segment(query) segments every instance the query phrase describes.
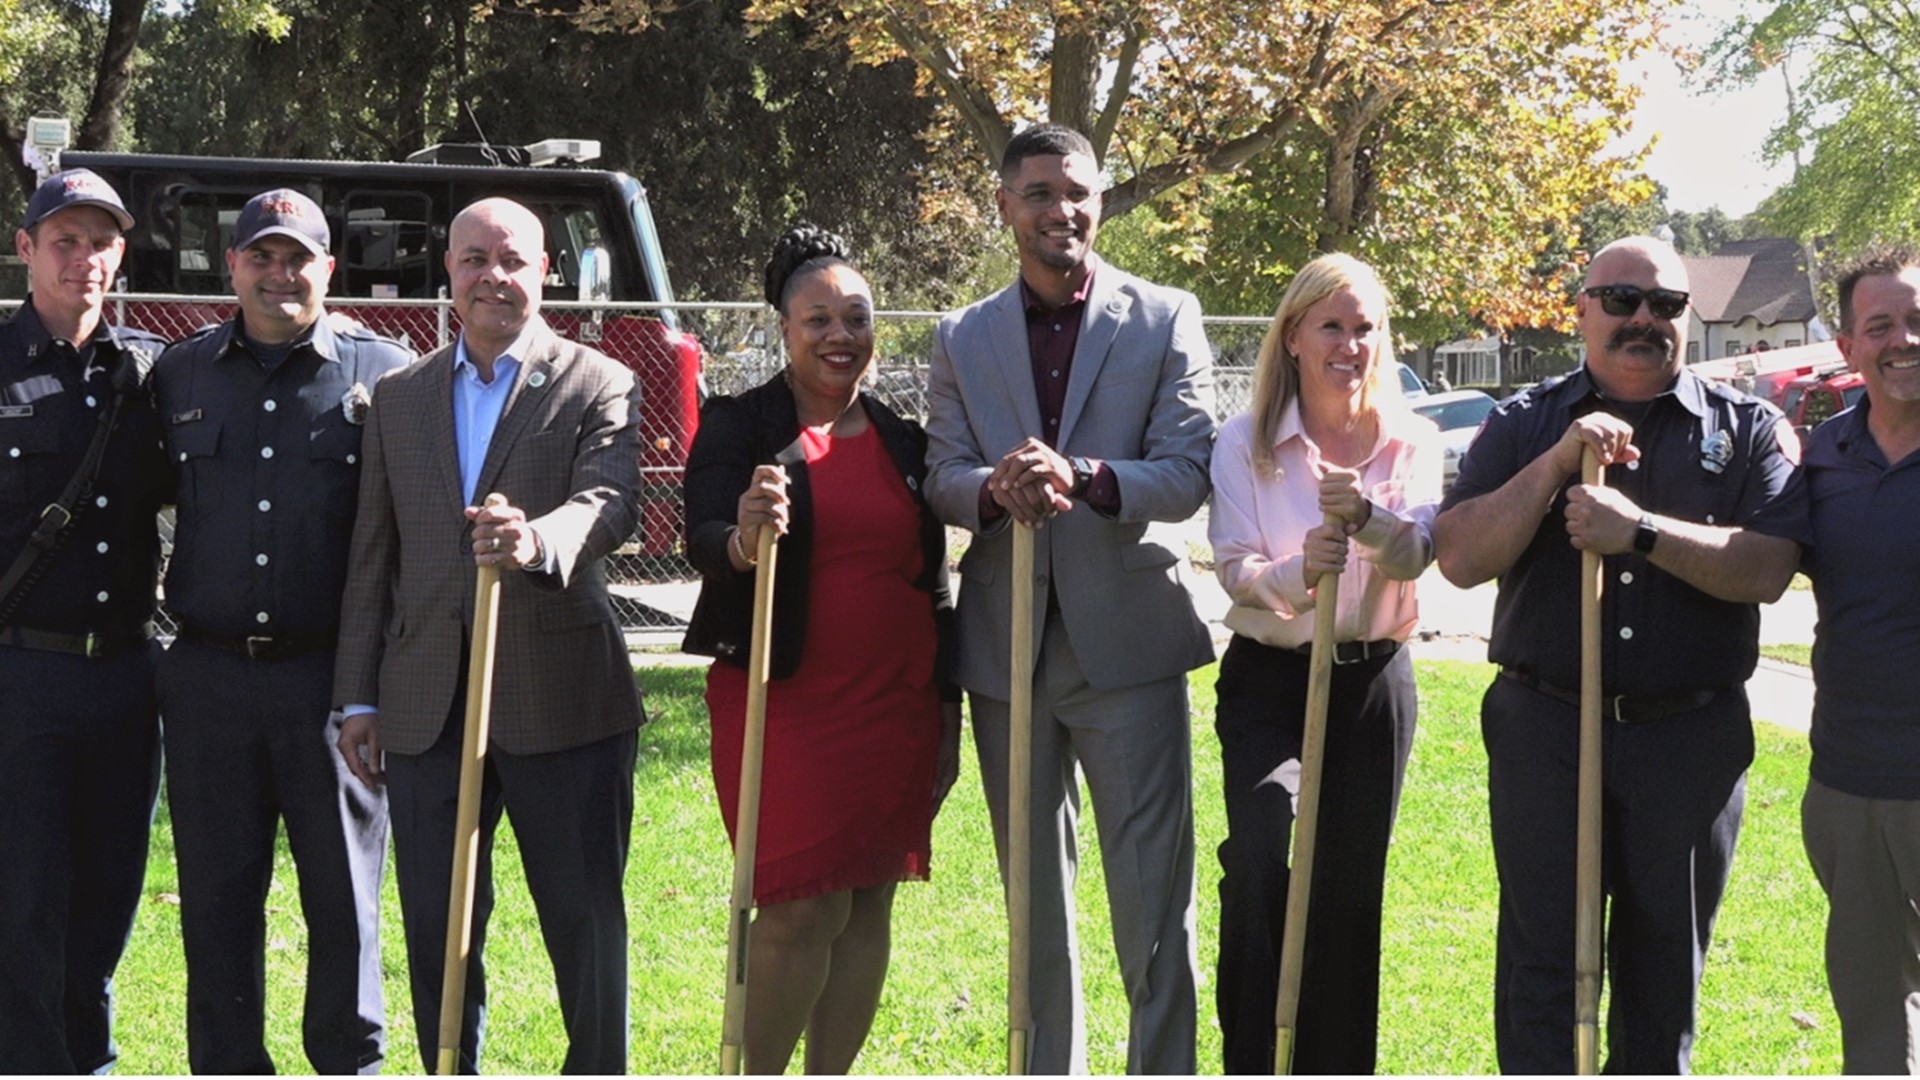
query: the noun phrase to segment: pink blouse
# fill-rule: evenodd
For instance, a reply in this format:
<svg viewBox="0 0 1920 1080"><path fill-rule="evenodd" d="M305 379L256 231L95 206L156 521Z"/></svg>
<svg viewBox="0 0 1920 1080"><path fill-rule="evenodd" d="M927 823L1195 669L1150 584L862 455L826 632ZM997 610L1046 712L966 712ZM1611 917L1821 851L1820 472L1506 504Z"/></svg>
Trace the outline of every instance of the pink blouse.
<svg viewBox="0 0 1920 1080"><path fill-rule="evenodd" d="M1271 646L1295 648L1312 644L1315 594L1305 580L1302 547L1305 532L1324 520L1319 507L1320 450L1303 431L1297 400L1284 413L1277 434L1273 475L1255 476L1252 449L1254 426L1250 413L1234 416L1221 429L1210 459L1213 489L1209 525L1218 578L1233 604L1224 623L1232 631ZM1415 580L1432 560L1431 526L1441 494L1441 454L1433 424L1394 403L1382 409L1380 438L1360 468L1362 490L1374 507L1367 525L1350 538L1351 552L1338 594L1337 641L1406 640L1418 624Z"/></svg>

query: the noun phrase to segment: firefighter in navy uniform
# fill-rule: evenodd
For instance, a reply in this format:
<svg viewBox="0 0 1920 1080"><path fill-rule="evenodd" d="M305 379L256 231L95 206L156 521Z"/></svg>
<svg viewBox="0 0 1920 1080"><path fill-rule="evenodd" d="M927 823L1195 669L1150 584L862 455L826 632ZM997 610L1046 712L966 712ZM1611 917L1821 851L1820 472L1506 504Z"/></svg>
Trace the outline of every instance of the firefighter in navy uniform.
<svg viewBox="0 0 1920 1080"><path fill-rule="evenodd" d="M141 893L160 764L153 672L158 646L149 640L160 551L156 514L169 494L157 420L143 383L165 340L105 324L102 307L124 254L123 231L134 225L118 194L93 172L72 169L46 179L30 198L15 247L28 269L30 296L0 331L0 1057L2 1073L86 1073L108 1069L118 1057L111 1030L113 973L128 939Z"/></svg>
<svg viewBox="0 0 1920 1080"><path fill-rule="evenodd" d="M326 314L330 231L320 207L298 191L278 189L253 197L237 217L227 260L240 309L234 318L174 344L156 364L152 389L178 485L175 545L167 577L167 601L181 628L158 672L188 978L188 1062L195 1073L242 1074L275 1070L264 1044L264 909L273 866L277 826L284 819L309 934L303 1032L307 1060L316 1074L378 1072L386 1043L378 929L387 818L384 792L354 780L333 750L340 721L330 710L335 648L358 492L361 435L376 381L414 358L400 343L355 326L337 326Z"/></svg>
<svg viewBox="0 0 1920 1080"><path fill-rule="evenodd" d="M1434 525L1437 562L1456 586L1500 579L1488 657L1502 669L1483 698L1482 727L1488 754L1491 833L1501 893L1493 1011L1502 1072L1562 1075L1574 1071L1576 785L1581 668L1580 579L1584 549L1603 555L1603 876L1607 898L1607 1072L1684 1074L1690 1066L1699 980L1742 820L1745 772L1755 752L1745 687L1758 658L1759 605L1785 590L1809 533L1807 494L1797 467L1797 442L1780 412L1765 401L1705 381L1684 367L1688 276L1670 244L1629 237L1596 254L1576 303L1588 355L1582 369L1504 401L1482 428ZM1582 454L1591 447L1608 467L1605 487L1581 485Z"/></svg>

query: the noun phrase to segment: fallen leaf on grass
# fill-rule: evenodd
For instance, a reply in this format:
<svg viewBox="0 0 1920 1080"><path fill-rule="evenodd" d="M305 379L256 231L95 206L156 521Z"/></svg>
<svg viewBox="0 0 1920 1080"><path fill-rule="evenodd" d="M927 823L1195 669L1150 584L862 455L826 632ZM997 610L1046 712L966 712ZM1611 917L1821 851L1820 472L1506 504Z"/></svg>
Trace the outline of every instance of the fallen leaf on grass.
<svg viewBox="0 0 1920 1080"><path fill-rule="evenodd" d="M1819 1026L1818 1020L1806 1011L1796 1010L1790 1014L1790 1018L1796 1026L1803 1030L1816 1030Z"/></svg>
<svg viewBox="0 0 1920 1080"><path fill-rule="evenodd" d="M153 902L176 906L180 904L180 898L177 894L168 892L156 893L153 898Z"/></svg>

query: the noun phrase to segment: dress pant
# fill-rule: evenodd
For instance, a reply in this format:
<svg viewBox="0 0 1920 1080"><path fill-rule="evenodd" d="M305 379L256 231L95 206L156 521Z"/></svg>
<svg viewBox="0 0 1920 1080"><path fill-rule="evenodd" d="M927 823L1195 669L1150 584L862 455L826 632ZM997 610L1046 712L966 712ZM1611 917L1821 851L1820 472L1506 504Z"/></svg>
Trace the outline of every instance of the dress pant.
<svg viewBox="0 0 1920 1080"><path fill-rule="evenodd" d="M1394 654L1333 667L1327 717L1314 865L1293 1055L1295 1075L1370 1074L1376 1065L1382 903L1389 841L1416 721L1417 703L1411 657L1403 648ZM1229 834L1219 847L1221 912L1217 996L1226 1073L1244 1075L1273 1072L1278 973L1290 882L1289 854L1301 765L1310 657L1235 635L1222 659L1217 687L1217 730L1221 746Z"/></svg>
<svg viewBox="0 0 1920 1080"><path fill-rule="evenodd" d="M1713 923L1726 886L1744 805L1744 773L1754 754L1746 693L1734 688L1696 710L1637 725L1607 720L1603 735L1603 889L1608 1010L1605 1032L1608 1072L1672 1074L1688 1072L1694 1038L1697 994ZM1483 734L1488 753L1491 832L1500 888L1494 1014L1499 1065L1504 1073L1569 1074L1574 1068L1575 900L1579 708L1504 677L1496 679L1483 698Z"/></svg>
<svg viewBox="0 0 1920 1080"><path fill-rule="evenodd" d="M0 1056L0 1074L106 1072L118 1057L112 1034L112 978L131 931L143 889L149 834L159 779L160 753L152 670L158 645L143 645L108 657L94 658L0 646L0 865Z"/></svg>
<svg viewBox="0 0 1920 1080"><path fill-rule="evenodd" d="M368 789L348 772L334 746L340 728L329 707L334 659L331 650L260 660L185 639L176 641L160 664L158 687L164 716L168 796L179 875L182 933L187 965L188 1062L196 1074L256 1074L276 1071L264 1041L265 983L265 907L274 867L277 826L284 819L308 935L302 1041L313 1072L323 1074L377 1073L385 1055L384 997L379 941L380 889L384 867L387 824L385 791Z"/></svg>
<svg viewBox="0 0 1920 1080"><path fill-rule="evenodd" d="M1051 617L1046 624L1033 689L1031 940L1030 984L1033 1011L1029 1071L1035 1074L1085 1073L1087 1068L1077 940L1070 901L1077 869L1078 770L1084 772L1095 810L1117 955L1131 1012L1128 1072L1191 1075L1195 1070L1194 847L1191 802L1191 755L1185 678L1177 677L1104 691L1088 685L1061 622ZM971 698L975 739L1004 882L1006 871L1009 704L975 693Z"/></svg>
<svg viewBox="0 0 1920 1080"><path fill-rule="evenodd" d="M1849 1074L1920 1075L1920 799L1870 799L1847 794L1810 779L1802 804L1803 836L1807 854L1830 904L1824 950L1829 987L1841 1025L1844 1071Z"/></svg>
<svg viewBox="0 0 1920 1080"><path fill-rule="evenodd" d="M510 818L556 980L558 1002L569 1044L561 1070L568 1074L621 1074L626 1071L628 1030L627 926L622 888L630 840L637 734L631 731L575 748L545 754L511 754L491 745L485 758L472 930L457 1068L462 1074L476 1074L484 1040L487 991L483 955L493 900L491 853L493 836L503 812ZM386 753L386 776L414 1012L424 1070L435 1072L464 712L463 689L437 742L421 755Z"/></svg>

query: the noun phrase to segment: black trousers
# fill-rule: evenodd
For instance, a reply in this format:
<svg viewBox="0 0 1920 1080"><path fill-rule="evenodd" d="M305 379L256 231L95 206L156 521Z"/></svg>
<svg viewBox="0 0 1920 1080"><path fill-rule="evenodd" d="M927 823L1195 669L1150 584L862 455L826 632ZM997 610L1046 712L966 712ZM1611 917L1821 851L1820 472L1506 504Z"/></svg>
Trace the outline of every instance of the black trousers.
<svg viewBox="0 0 1920 1080"><path fill-rule="evenodd" d="M330 651L262 660L184 640L175 642L159 665L158 687L165 723L166 773L180 888L182 933L187 965L188 1062L196 1074L256 1074L276 1071L264 1042L265 982L265 906L273 872L277 826L284 819L308 933L302 1043L315 1074L377 1073L385 1054L384 997L379 943L380 887L384 869L387 823L385 791L370 791L347 771L334 747L339 725L329 719L334 656Z"/></svg>
<svg viewBox="0 0 1920 1080"><path fill-rule="evenodd" d="M457 1067L461 1073L476 1074L485 1034L487 986L482 956L493 902L491 855L493 835L503 812L510 818L556 980L558 1003L570 1044L561 1070L568 1074L622 1074L626 1072L628 1029L628 940L622 887L630 841L637 734L630 732L575 748L546 754L516 755L491 747L486 755L472 936ZM425 1072L435 1072L464 712L464 692L460 692L437 743L420 755L386 753L386 774L415 1020Z"/></svg>
<svg viewBox="0 0 1920 1080"><path fill-rule="evenodd" d="M1292 1067L1297 1074L1364 1074L1374 1072L1377 1048L1381 913L1387 850L1416 721L1417 703L1410 655L1404 648L1387 657L1334 667L1329 704L1315 858ZM1305 713L1309 657L1234 636L1223 658L1217 685L1216 731L1221 741L1229 835L1220 846L1221 939L1216 992L1226 1074L1272 1074L1279 961L1290 879L1288 862Z"/></svg>
<svg viewBox="0 0 1920 1080"><path fill-rule="evenodd" d="M86 1073L107 1071L118 1057L112 1034L112 976L126 945L141 896L161 759L152 669L158 645L145 645L111 657L96 659L0 646L0 1073Z"/></svg>
<svg viewBox="0 0 1920 1080"><path fill-rule="evenodd" d="M1753 757L1753 739L1745 691L1732 689L1699 710L1640 725L1606 722L1603 750L1603 882L1607 979L1611 982L1606 1028L1606 1072L1684 1074L1689 1068L1698 987L1714 919L1727 882L1744 804L1744 774ZM1495 1025L1499 1065L1505 1074L1570 1074L1574 1069L1575 906L1578 707L1499 677L1483 698L1483 733L1488 752L1491 831L1501 890L1495 985Z"/></svg>

